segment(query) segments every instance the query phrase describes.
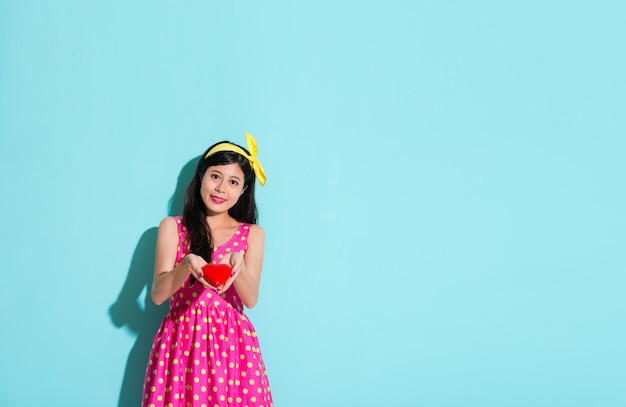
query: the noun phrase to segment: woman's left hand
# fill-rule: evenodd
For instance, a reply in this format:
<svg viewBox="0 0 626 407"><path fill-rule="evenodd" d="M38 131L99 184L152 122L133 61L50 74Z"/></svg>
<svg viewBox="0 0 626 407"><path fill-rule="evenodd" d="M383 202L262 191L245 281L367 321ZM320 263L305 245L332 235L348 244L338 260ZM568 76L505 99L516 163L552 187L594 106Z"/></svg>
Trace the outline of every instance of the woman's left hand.
<svg viewBox="0 0 626 407"><path fill-rule="evenodd" d="M226 292L234 282L240 271L245 267L245 263L243 254L236 252L232 252L225 256L219 264L227 264L231 267L232 271L231 276L223 285L216 289L216 292L219 294Z"/></svg>

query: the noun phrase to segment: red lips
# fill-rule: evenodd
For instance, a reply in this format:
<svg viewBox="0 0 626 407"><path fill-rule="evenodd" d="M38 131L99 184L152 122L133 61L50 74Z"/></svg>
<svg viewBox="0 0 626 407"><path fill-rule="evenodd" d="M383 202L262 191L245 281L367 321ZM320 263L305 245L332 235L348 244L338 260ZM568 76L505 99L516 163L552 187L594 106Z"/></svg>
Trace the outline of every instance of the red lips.
<svg viewBox="0 0 626 407"><path fill-rule="evenodd" d="M205 279L211 283L215 287L220 287L231 277L232 271L231 267L226 264L217 264L209 263L202 267L203 274Z"/></svg>

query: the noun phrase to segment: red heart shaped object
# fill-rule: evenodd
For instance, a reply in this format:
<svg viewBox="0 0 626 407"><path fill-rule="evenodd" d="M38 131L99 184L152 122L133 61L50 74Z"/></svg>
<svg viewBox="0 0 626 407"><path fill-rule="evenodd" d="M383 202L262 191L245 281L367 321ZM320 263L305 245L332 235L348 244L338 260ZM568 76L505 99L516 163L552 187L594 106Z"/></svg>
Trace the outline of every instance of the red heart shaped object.
<svg viewBox="0 0 626 407"><path fill-rule="evenodd" d="M220 287L231 277L232 271L231 267L226 264L217 264L209 263L202 267L203 274L205 279L215 287Z"/></svg>

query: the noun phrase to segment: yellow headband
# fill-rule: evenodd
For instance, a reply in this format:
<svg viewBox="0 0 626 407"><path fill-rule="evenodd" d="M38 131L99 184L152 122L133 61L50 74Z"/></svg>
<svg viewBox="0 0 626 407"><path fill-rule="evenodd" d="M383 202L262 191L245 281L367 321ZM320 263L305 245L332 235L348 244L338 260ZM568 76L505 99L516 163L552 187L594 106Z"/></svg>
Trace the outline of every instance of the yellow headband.
<svg viewBox="0 0 626 407"><path fill-rule="evenodd" d="M204 158L206 158L215 153L223 151L231 151L239 154L247 158L261 186L265 184L266 180L266 176L260 161L256 158L258 150L255 140L252 135L246 132L246 139L248 150L251 152L248 154L240 147L230 143L222 143L217 145L208 151Z"/></svg>

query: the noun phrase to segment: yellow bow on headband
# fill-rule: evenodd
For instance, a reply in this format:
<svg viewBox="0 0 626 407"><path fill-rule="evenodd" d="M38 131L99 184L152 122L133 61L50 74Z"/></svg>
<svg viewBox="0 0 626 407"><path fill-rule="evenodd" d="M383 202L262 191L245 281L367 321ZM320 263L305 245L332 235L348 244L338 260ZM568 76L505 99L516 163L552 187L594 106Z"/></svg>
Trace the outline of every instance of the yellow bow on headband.
<svg viewBox="0 0 626 407"><path fill-rule="evenodd" d="M266 180L266 176L260 161L256 158L258 151L255 140L252 135L246 132L246 139L247 147L251 154L248 154L240 147L230 143L222 143L217 145L208 151L204 158L206 158L215 153L222 151L230 151L235 152L247 158L261 186L264 186Z"/></svg>

